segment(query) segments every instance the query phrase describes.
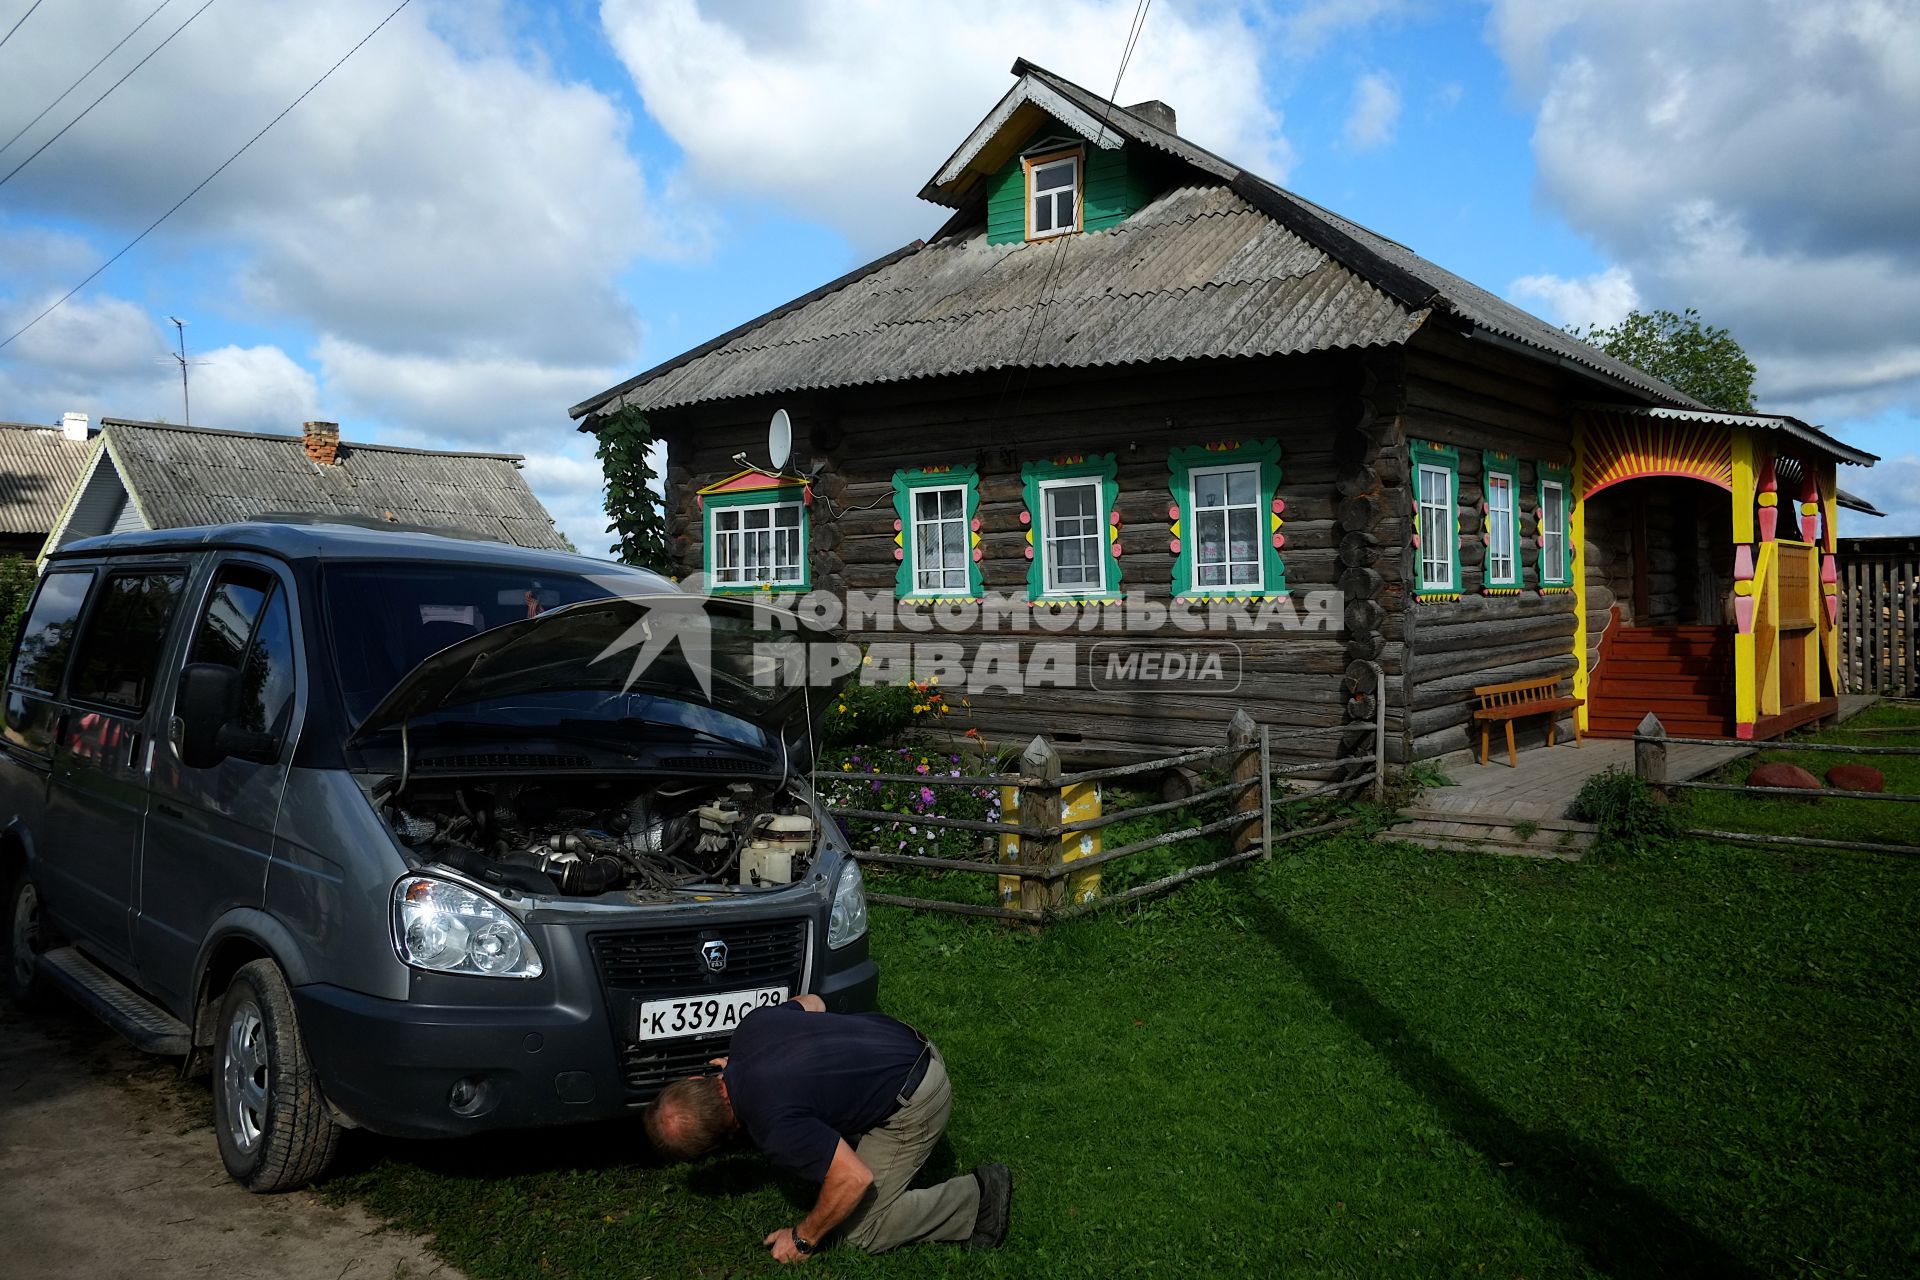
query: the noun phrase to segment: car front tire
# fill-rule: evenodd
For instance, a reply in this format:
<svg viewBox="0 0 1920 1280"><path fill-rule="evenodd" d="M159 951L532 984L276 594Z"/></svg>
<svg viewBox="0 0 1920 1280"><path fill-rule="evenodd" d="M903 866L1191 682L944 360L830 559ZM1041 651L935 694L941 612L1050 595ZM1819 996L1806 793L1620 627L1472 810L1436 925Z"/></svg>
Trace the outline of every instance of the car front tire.
<svg viewBox="0 0 1920 1280"><path fill-rule="evenodd" d="M213 1092L214 1125L222 1160L229 1174L250 1192L269 1193L297 1189L319 1178L336 1154L341 1131L329 1112L305 1049L289 988L275 963L261 959L240 968L221 1000L214 1051Z"/></svg>

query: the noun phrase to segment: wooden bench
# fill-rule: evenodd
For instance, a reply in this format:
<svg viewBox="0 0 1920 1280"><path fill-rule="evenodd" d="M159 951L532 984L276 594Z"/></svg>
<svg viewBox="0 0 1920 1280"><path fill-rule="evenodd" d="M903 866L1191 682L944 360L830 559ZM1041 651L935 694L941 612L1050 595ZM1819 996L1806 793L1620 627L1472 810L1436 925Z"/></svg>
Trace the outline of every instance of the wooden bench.
<svg viewBox="0 0 1920 1280"><path fill-rule="evenodd" d="M1549 677L1477 687L1472 691L1480 703L1472 718L1481 728L1480 762L1483 767L1488 761L1490 732L1494 722L1504 722L1510 766L1517 767L1517 755L1514 738L1514 720L1540 713L1548 716L1547 739L1549 747L1555 743L1559 712L1582 707L1584 699L1556 695L1560 677ZM1581 742L1577 716L1575 722L1575 744Z"/></svg>

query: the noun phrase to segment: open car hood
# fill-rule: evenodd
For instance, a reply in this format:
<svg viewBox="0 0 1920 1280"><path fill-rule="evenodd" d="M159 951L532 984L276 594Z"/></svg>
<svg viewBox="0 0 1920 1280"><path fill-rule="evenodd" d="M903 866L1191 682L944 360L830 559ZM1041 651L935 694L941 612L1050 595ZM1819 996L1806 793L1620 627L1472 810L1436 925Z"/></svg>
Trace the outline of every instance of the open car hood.
<svg viewBox="0 0 1920 1280"><path fill-rule="evenodd" d="M430 655L405 675L359 724L349 741L357 746L420 716L482 702L556 692L642 693L714 708L752 724L794 748L804 744L810 714L820 716L840 687L858 670L858 650L833 631L811 626L791 613L754 602L677 593L600 599L577 603L473 635Z"/></svg>

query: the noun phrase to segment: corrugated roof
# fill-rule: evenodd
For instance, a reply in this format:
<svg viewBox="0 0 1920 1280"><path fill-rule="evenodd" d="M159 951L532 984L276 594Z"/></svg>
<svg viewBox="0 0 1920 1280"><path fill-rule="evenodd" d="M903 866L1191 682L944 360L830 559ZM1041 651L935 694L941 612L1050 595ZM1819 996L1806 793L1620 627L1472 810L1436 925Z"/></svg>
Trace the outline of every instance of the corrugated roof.
<svg viewBox="0 0 1920 1280"><path fill-rule="evenodd" d="M302 436L255 434L106 418L101 420L108 450L147 526L158 529L237 522L275 513L367 516L415 526L446 528L528 548L558 550L566 548L550 517L521 476L517 455L443 452L341 442L335 465L320 466L307 457Z"/></svg>
<svg viewBox="0 0 1920 1280"><path fill-rule="evenodd" d="M859 385L1019 366L1080 367L1205 356L1268 355L1404 341L1438 310L1539 357L1563 362L1664 403L1698 408L1685 394L1426 260L1404 246L1303 199L1051 72L1021 60L1012 69L1021 78L920 194L963 210L934 243L909 247L573 407L574 418L626 405L654 409L777 392ZM983 172L981 152L1006 123L1051 104L1063 124L1108 147L1119 137L1190 165L1199 184L1171 191L1112 230L1023 245L988 245L967 209ZM1229 242L1243 260L1230 262L1219 255ZM1027 323L1043 305L1046 323Z"/></svg>
<svg viewBox="0 0 1920 1280"><path fill-rule="evenodd" d="M1019 366L1092 367L1167 359L1274 354L1403 342L1427 314L1398 303L1222 186L1197 186L1168 191L1112 230L1030 243L988 244L983 228L935 242L806 305L773 315L712 350L661 371L625 392L620 401L646 410L772 392L898 381Z"/></svg>
<svg viewBox="0 0 1920 1280"><path fill-rule="evenodd" d="M1868 467L1879 461L1879 457L1846 444L1817 427L1791 415L1730 413L1701 408L1694 409L1667 407L1589 403L1580 406L1590 412L1657 420L1744 427L1780 432L1826 452L1841 462Z"/></svg>
<svg viewBox="0 0 1920 1280"><path fill-rule="evenodd" d="M67 498L80 478L93 444L88 440L67 440L59 428L32 424L0 423L0 533L46 535L58 520Z"/></svg>

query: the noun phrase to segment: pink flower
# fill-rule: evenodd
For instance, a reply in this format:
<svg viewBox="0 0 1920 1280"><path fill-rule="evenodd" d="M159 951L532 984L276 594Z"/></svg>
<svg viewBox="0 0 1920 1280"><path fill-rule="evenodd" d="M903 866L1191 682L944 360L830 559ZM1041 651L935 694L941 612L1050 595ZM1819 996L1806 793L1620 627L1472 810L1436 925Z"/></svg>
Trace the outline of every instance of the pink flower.
<svg viewBox="0 0 1920 1280"><path fill-rule="evenodd" d="M935 792L929 787L923 786L920 791L920 798L923 804L932 805L935 800Z"/></svg>

